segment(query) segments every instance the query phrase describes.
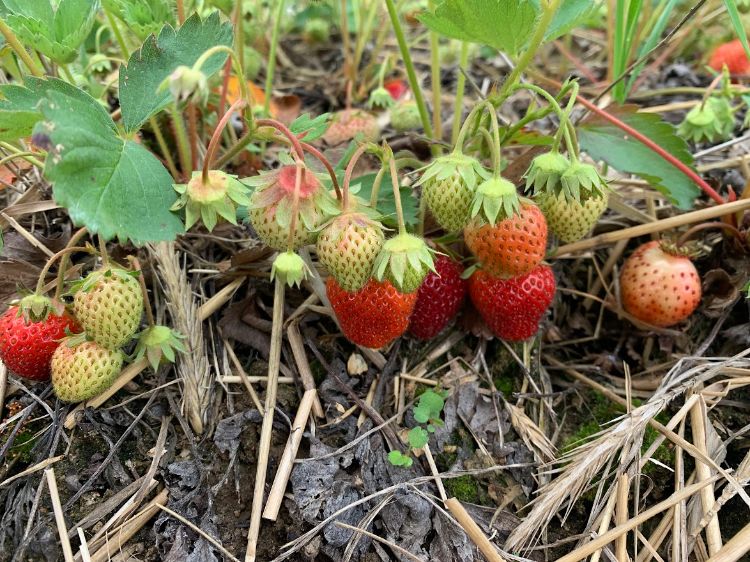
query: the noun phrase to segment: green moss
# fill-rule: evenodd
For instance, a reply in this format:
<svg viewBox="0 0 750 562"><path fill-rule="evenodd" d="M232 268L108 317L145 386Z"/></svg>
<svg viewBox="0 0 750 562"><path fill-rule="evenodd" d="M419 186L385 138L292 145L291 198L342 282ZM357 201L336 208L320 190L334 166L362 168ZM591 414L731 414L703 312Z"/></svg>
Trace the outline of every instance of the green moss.
<svg viewBox="0 0 750 562"><path fill-rule="evenodd" d="M503 375L494 379L494 383L497 390L503 393L506 398L510 397L514 389L515 380L509 376Z"/></svg>
<svg viewBox="0 0 750 562"><path fill-rule="evenodd" d="M463 502L474 503L479 503L480 499L480 489L479 484L476 479L468 475L455 478L445 479L444 485L449 496L453 496Z"/></svg>

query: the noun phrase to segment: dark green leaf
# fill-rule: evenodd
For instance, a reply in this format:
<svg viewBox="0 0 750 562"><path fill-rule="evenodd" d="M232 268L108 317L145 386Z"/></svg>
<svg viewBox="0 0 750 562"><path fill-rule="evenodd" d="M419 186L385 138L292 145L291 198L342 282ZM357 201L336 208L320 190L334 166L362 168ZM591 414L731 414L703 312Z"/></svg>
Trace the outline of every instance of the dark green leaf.
<svg viewBox="0 0 750 562"><path fill-rule="evenodd" d="M583 150L596 160L603 160L619 171L637 175L649 182L653 187L668 197L672 203L682 209L689 209L700 192L699 188L685 175L650 149L638 141L629 137L621 130L598 116L591 116L582 123L578 130L579 141ZM675 128L655 114L637 112L637 106L629 105L620 107L611 107L606 110L637 130L687 165L692 165L692 156L685 141L676 135Z"/></svg>
<svg viewBox="0 0 750 562"><path fill-rule="evenodd" d="M174 24L174 0L102 0L105 8L122 20L142 40L152 33L157 34L165 23Z"/></svg>
<svg viewBox="0 0 750 562"><path fill-rule="evenodd" d="M53 192L56 202L67 208L72 221L77 225L84 225L93 233L101 234L106 240L115 237L137 243L174 239L184 228L177 215L169 211L176 199L176 193L172 187L172 178L153 154L139 144L119 137L114 123L105 109L95 100L83 92L73 95L57 91L48 91L47 100L40 106L46 121L36 125L35 136L41 140L46 136L51 148L46 161L45 174L53 183Z"/></svg>
<svg viewBox="0 0 750 562"><path fill-rule="evenodd" d="M296 118L290 126L290 130L296 135L306 133L302 139L306 142L311 142L321 137L325 132L328 127L330 114L326 113L313 118L307 113Z"/></svg>
<svg viewBox="0 0 750 562"><path fill-rule="evenodd" d="M411 429L408 433L408 439L410 446L414 449L419 449L423 447L428 443L429 439L429 434L426 430L419 426L418 426Z"/></svg>
<svg viewBox="0 0 750 562"><path fill-rule="evenodd" d="M445 36L470 42L484 44L513 55L517 54L528 41L533 31L538 12L532 0L443 0L433 12L425 11L417 18L430 29Z"/></svg>
<svg viewBox="0 0 750 562"><path fill-rule="evenodd" d="M46 98L48 91L57 91L74 96L86 96L82 91L57 78L42 79L31 77L26 77L24 86L9 84L0 86L0 116L0 139L5 141L14 140L31 135L34 125L43 118L39 105L41 101Z"/></svg>
<svg viewBox="0 0 750 562"><path fill-rule="evenodd" d="M53 3L48 0L1 0L0 5L0 14L6 21L8 25L22 41L58 63L70 63L76 58L77 51L92 29L99 6L99 0L61 0L53 10Z"/></svg>
<svg viewBox="0 0 750 562"><path fill-rule="evenodd" d="M378 195L377 211L383 215L383 224L390 228L397 228L396 211L390 174L386 173L383 178ZM411 188L401 187L400 192L405 224L410 227L416 226L418 222L418 202ZM372 188L376 174L368 174L352 180L352 187L358 189L357 196L369 203Z"/></svg>
<svg viewBox="0 0 750 562"><path fill-rule="evenodd" d="M177 31L167 24L161 31L158 38L152 35L147 38L142 47L131 56L126 67L121 67L119 78L120 103L122 110L123 124L127 132L134 132L151 116L168 105L172 99L169 90L157 91L164 80L179 66L192 66L201 55L210 48L219 45L232 46L232 27L230 23L220 21L218 12L214 12L204 21L195 13ZM202 71L206 76L210 76L221 68L228 54L222 52L214 54L202 65Z"/></svg>

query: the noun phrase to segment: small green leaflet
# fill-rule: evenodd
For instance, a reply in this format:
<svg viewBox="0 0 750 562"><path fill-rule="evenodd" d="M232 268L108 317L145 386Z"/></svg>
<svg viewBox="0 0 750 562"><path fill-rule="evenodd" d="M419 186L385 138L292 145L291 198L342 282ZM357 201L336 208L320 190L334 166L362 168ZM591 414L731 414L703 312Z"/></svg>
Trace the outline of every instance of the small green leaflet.
<svg viewBox="0 0 750 562"><path fill-rule="evenodd" d="M314 141L322 136L328 128L330 113L326 113L313 118L307 112L296 118L290 127L291 132L298 136L303 133L307 133L302 138L303 141L308 142Z"/></svg>
<svg viewBox="0 0 750 562"><path fill-rule="evenodd" d="M203 20L195 13L177 31L169 25L163 27L158 38L152 35L148 37L140 49L131 55L127 67L120 68L119 83L120 102L125 130L130 133L136 131L148 118L168 105L172 99L169 90L157 91L162 82L180 65L192 66L203 53L212 47L219 45L232 46L232 27L230 23L220 21L218 12L214 11L210 16ZM220 69L228 56L223 52L211 56L201 68L205 76L210 76Z"/></svg>
<svg viewBox="0 0 750 562"><path fill-rule="evenodd" d="M25 86L10 84L0 86L0 116L0 140L7 141L12 141L31 135L34 125L44 118L38 104L46 98L48 91L58 91L73 96L85 94L73 86L57 78L42 79L31 77L25 77Z"/></svg>
<svg viewBox="0 0 750 562"><path fill-rule="evenodd" d="M429 439L429 434L426 430L419 426L418 426L411 429L408 433L408 438L410 447L414 449L419 449L423 447L428 443Z"/></svg>
<svg viewBox="0 0 750 562"><path fill-rule="evenodd" d="M50 90L40 108L46 120L35 127L34 136L37 143L46 145L49 151L45 166L45 175L53 184L53 194L56 202L67 208L72 221L107 239L130 240L137 244L151 241L172 240L185 229L177 215L168 211L178 196L172 186L172 178L160 162L147 149L131 141L125 141L117 135L116 126L105 109L93 98L80 91L76 95Z"/></svg>
<svg viewBox="0 0 750 562"><path fill-rule="evenodd" d="M621 172L636 174L647 181L656 189L668 197L673 204L682 209L692 209L694 200L700 193L699 189L688 177L640 142L630 138L620 129L599 117L592 114L578 127L578 136L581 148L596 160L602 160ZM643 134L672 154L685 164L692 165L693 158L685 141L676 135L675 128L655 114L638 112L635 104L619 107L609 107L607 111Z"/></svg>
<svg viewBox="0 0 750 562"><path fill-rule="evenodd" d="M600 8L600 2L593 0L563 0L560 5L545 35L545 41L551 41L559 37L568 33L590 17ZM531 0L538 12L539 8L539 0Z"/></svg>
<svg viewBox="0 0 750 562"><path fill-rule="evenodd" d="M412 458L404 454L397 450L393 450L389 452L388 457L389 462L394 466L400 466L406 468L412 467L413 462Z"/></svg>
<svg viewBox="0 0 750 562"><path fill-rule="evenodd" d="M470 42L484 44L513 55L517 54L528 41L534 29L538 13L532 0L443 0L433 12L426 11L417 18L430 29L445 36Z"/></svg>
<svg viewBox="0 0 750 562"><path fill-rule="evenodd" d="M174 0L102 0L105 8L122 20L142 40L152 33L157 34L164 24L174 22Z"/></svg>
<svg viewBox="0 0 750 562"><path fill-rule="evenodd" d="M78 49L92 29L99 6L99 0L60 0L55 9L51 0L0 0L0 17L4 18L8 25L25 44L31 46L57 63L65 64L73 61L76 57Z"/></svg>

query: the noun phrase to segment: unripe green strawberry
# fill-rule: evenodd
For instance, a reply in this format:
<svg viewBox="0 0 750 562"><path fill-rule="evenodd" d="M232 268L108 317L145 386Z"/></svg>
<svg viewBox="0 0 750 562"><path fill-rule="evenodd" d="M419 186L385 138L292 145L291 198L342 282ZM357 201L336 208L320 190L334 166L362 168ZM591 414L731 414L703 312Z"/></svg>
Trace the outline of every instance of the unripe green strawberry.
<svg viewBox="0 0 750 562"><path fill-rule="evenodd" d="M117 349L128 343L134 336L139 326L144 309L144 303L140 285L133 273L120 268L110 267L90 273L86 278L74 285L75 296L73 306L75 315L88 336L101 346L108 349Z"/></svg>
<svg viewBox="0 0 750 562"><path fill-rule="evenodd" d="M566 198L562 195L543 195L538 198L540 208L546 218L549 229L563 242L570 243L581 239L590 231L607 208L608 195L585 198L582 203Z"/></svg>
<svg viewBox="0 0 750 562"><path fill-rule="evenodd" d="M348 109L334 113L332 119L331 123L322 138L329 145L333 146L351 141L359 135L361 135L361 140L365 142L370 141L372 142L377 141L380 136L380 126L375 116L365 111L358 109Z"/></svg>
<svg viewBox="0 0 750 562"><path fill-rule="evenodd" d="M303 33L303 38L306 43L313 44L326 43L330 38L330 24L327 19L319 18L311 18L305 22Z"/></svg>
<svg viewBox="0 0 750 562"><path fill-rule="evenodd" d="M71 347L68 342L63 341L57 348L51 359L51 379L54 391L60 400L67 402L79 402L94 397L110 387L120 372L123 362L123 355L121 351L107 349L94 342L87 341Z"/></svg>
<svg viewBox="0 0 750 562"><path fill-rule="evenodd" d="M397 132L401 132L418 129L422 126L421 118L415 101L402 101L390 108L390 115L391 125Z"/></svg>
<svg viewBox="0 0 750 562"><path fill-rule="evenodd" d="M294 194L297 172L297 165L289 163L276 170L264 172L257 176L246 178L242 181L255 188L248 210L248 216L258 236L268 247L285 252L291 223ZM323 187L319 179L312 171L305 167L302 171L299 195L298 216L293 239L293 249L313 243L317 235L316 230L329 217L337 212L336 203Z"/></svg>
<svg viewBox="0 0 750 562"><path fill-rule="evenodd" d="M570 168L570 161L556 150L537 156L532 162L525 175L526 181L526 191L533 189L533 194L536 195L543 193L558 193L560 189L560 182L562 175Z"/></svg>
<svg viewBox="0 0 750 562"><path fill-rule="evenodd" d="M319 259L326 267L342 289L349 292L359 291L371 277L375 260L383 247L384 235L382 226L362 213L354 212L347 212L332 220L330 224L321 231L317 241L317 251Z"/></svg>
<svg viewBox="0 0 750 562"><path fill-rule="evenodd" d="M458 152L454 152L448 155L436 158L425 170L417 185L422 185L422 196L435 219L442 228L449 232L457 232L464 228L469 221L473 197L478 182L489 177L488 173L475 158L470 157Z"/></svg>

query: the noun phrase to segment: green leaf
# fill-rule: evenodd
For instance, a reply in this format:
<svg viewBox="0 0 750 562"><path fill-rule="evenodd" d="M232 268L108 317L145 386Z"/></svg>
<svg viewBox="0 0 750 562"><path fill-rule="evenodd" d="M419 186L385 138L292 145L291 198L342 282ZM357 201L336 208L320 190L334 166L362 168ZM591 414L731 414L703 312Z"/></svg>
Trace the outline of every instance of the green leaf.
<svg viewBox="0 0 750 562"><path fill-rule="evenodd" d="M152 33L157 34L165 23L174 24L174 0L103 0L104 7L124 22L142 40Z"/></svg>
<svg viewBox="0 0 750 562"><path fill-rule="evenodd" d="M34 125L44 118L39 107L40 102L45 99L49 91L57 91L74 96L86 96L81 90L57 78L42 79L31 77L26 77L24 86L9 84L0 86L0 117L0 140L6 141L14 140L31 135Z"/></svg>
<svg viewBox="0 0 750 562"><path fill-rule="evenodd" d="M691 180L676 168L650 149L638 141L629 137L620 129L600 117L592 115L581 124L578 130L579 141L583 150L596 160L603 160L619 171L637 175L649 182L653 187L668 197L672 203L682 209L692 208L694 199L699 195L700 190ZM607 111L643 134L687 165L692 165L693 159L685 141L676 135L675 128L655 114L637 112L637 106L628 105L620 107L609 107Z"/></svg>
<svg viewBox="0 0 750 562"><path fill-rule="evenodd" d="M545 41L551 41L569 32L591 17L593 13L599 10L600 6L600 2L589 0L563 0L560 5L545 35ZM530 0L534 5L536 10L540 12L540 4L539 0Z"/></svg>
<svg viewBox="0 0 750 562"><path fill-rule="evenodd" d="M419 449L423 447L428 443L429 439L429 434L426 430L419 426L418 426L411 429L408 433L408 440L411 448L415 449Z"/></svg>
<svg viewBox="0 0 750 562"><path fill-rule="evenodd" d="M744 50L748 58L750 58L750 46L748 42L748 39L742 19L736 4L735 0L724 0L725 5L735 32L740 40L744 48Z"/></svg>
<svg viewBox="0 0 750 562"><path fill-rule="evenodd" d="M385 173L378 194L377 211L383 215L383 224L390 228L397 228L395 202L389 173ZM400 192L405 224L410 227L418 225L418 202L411 188L401 186ZM369 203L372 187L377 174L367 174L352 180L351 185L352 189L358 189L357 196Z"/></svg>
<svg viewBox="0 0 750 562"><path fill-rule="evenodd" d="M219 45L232 46L232 28L230 23L220 21L218 12L214 12L204 21L195 13L177 31L167 24L161 31L158 38L152 35L148 37L140 49L132 54L126 67L121 67L119 78L119 90L123 124L127 132L134 132L151 116L168 105L172 98L168 89L157 91L162 83L179 65L192 66L201 55L210 48ZM210 76L221 68L228 55L224 52L213 54L205 63L201 69L206 76Z"/></svg>
<svg viewBox="0 0 750 562"><path fill-rule="evenodd" d="M391 450L388 455L388 459L391 464L395 466L399 466L407 468L412 466L413 460L409 456L404 454L397 450Z"/></svg>
<svg viewBox="0 0 750 562"><path fill-rule="evenodd" d="M330 113L326 113L313 118L307 113L296 118L290 126L291 132L298 136L303 133L306 133L302 139L306 142L311 142L321 137L325 132L329 124Z"/></svg>
<svg viewBox="0 0 750 562"><path fill-rule="evenodd" d="M48 91L47 100L40 106L46 121L36 125L34 138L39 142L45 140L49 150L44 173L53 183L53 192L56 202L67 208L72 221L77 225L84 225L93 233L99 234L106 239L117 237L121 240L129 239L137 244L152 241L171 240L184 229L179 217L169 210L177 198L170 175L152 153L140 145L119 137L114 123L107 112L96 100L82 92L73 95L57 91Z"/></svg>
<svg viewBox="0 0 750 562"><path fill-rule="evenodd" d="M78 49L92 29L99 6L99 0L60 0L55 9L51 0L0 0L0 14L22 42L32 47L56 62L64 64L71 62L76 58Z"/></svg>
<svg viewBox="0 0 750 562"><path fill-rule="evenodd" d="M425 409L430 413L429 418L439 418L445 404L444 399L438 394L429 390L423 393L420 397L418 408Z"/></svg>
<svg viewBox="0 0 750 562"><path fill-rule="evenodd" d="M417 18L430 29L445 36L465 41L487 45L515 56L529 40L533 32L538 12L532 0L443 0L433 12L425 11Z"/></svg>
<svg viewBox="0 0 750 562"><path fill-rule="evenodd" d="M430 417L430 412L429 408L424 408L420 406L413 409L413 413L415 420L419 423L425 423L429 421Z"/></svg>

